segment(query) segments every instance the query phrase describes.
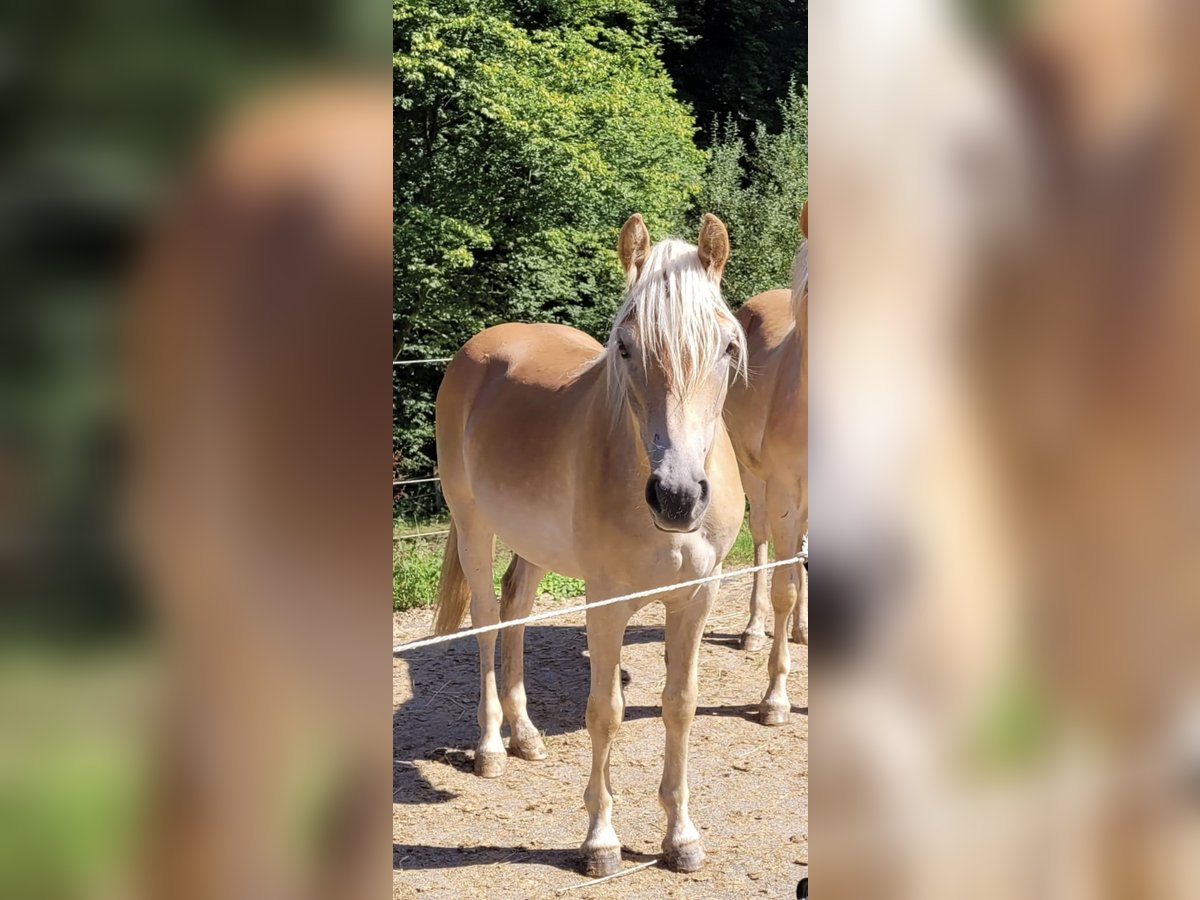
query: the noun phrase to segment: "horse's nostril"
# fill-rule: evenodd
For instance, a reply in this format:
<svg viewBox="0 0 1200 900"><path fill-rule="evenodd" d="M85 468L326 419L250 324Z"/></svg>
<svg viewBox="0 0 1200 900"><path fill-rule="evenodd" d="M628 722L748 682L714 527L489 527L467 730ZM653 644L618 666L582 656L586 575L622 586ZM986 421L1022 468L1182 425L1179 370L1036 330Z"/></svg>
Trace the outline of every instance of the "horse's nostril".
<svg viewBox="0 0 1200 900"><path fill-rule="evenodd" d="M709 485L705 479L676 485L657 476L652 476L648 481L646 487L646 501L651 510L662 520L677 522L689 521L706 506L709 494Z"/></svg>
<svg viewBox="0 0 1200 900"><path fill-rule="evenodd" d="M662 506L659 495L660 486L661 482L658 476L651 476L646 485L645 498L648 505L656 514L661 514L662 510Z"/></svg>

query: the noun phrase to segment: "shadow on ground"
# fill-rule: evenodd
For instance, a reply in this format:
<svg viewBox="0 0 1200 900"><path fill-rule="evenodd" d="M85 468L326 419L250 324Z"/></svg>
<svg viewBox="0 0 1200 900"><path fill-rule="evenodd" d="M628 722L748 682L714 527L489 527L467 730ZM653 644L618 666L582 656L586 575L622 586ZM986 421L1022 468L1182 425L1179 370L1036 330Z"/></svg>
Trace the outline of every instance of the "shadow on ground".
<svg viewBox="0 0 1200 900"><path fill-rule="evenodd" d="M438 870L505 863L549 866L566 871L579 872L581 867L581 855L577 849L537 849L519 845L510 847L490 846L475 846L471 847L398 844L393 843L393 869L407 871ZM622 858L625 863L638 863L647 862L656 858L648 854L634 852L629 847L622 847Z"/></svg>
<svg viewBox="0 0 1200 900"><path fill-rule="evenodd" d="M478 642L471 638L394 654L408 663L412 697L395 709L393 717L393 802L419 804L446 802L455 794L432 787L413 764L417 759L441 762L467 772L472 770L473 748L478 736L477 707L479 688ZM525 680L530 718L545 735L552 736L582 730L590 680L585 628L568 626L534 626L527 629L525 641ZM662 627L631 626L626 631L625 645L663 641ZM626 720L660 715L658 707L629 708ZM628 685L629 673L622 669L622 683ZM500 680L498 640L497 645L497 679Z"/></svg>
<svg viewBox="0 0 1200 900"><path fill-rule="evenodd" d="M474 743L477 739L478 651L474 638L395 654L408 662L412 697L393 711L393 802L413 804L443 803L454 798L454 793L434 788L415 766L414 760L427 760L449 765L463 772L472 772ZM525 648L526 688L530 718L546 736L558 735L583 730L589 683L585 628L577 626L534 626L526 630ZM739 705L697 707L696 716L727 716L758 722L759 708L757 702ZM631 626L626 630L625 645L663 641L662 627ZM661 706L627 706L624 721L660 717ZM736 646L736 635L710 635L704 639L711 644ZM808 715L807 707L792 706L793 713ZM630 684L629 673L622 669L622 683ZM497 641L497 678L499 683L499 645Z"/></svg>

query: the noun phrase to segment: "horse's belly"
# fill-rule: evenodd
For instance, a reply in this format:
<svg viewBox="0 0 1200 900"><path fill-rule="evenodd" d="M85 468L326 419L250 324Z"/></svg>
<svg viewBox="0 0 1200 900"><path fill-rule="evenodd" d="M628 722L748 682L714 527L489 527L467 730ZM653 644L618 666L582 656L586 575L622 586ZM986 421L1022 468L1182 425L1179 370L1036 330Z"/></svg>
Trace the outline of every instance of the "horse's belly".
<svg viewBox="0 0 1200 900"><path fill-rule="evenodd" d="M476 510L481 513L501 542L519 556L538 566L572 577L581 577L575 551L575 543L570 520L571 513L565 492L544 493L540 490L523 490L511 484L480 484L475 487Z"/></svg>

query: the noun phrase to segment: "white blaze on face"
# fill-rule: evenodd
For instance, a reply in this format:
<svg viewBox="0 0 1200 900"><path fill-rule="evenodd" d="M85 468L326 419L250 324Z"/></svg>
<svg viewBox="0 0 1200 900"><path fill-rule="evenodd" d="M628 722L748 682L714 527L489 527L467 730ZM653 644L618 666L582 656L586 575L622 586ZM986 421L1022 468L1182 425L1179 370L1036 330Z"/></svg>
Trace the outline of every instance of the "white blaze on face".
<svg viewBox="0 0 1200 900"><path fill-rule="evenodd" d="M637 425L651 472L645 497L658 523L689 528L695 525L708 500L706 465L731 373L743 368L744 334L721 297L718 279L694 246L670 238L653 246L640 266L617 317L608 347L610 388L614 409L628 409ZM724 237L724 227L707 219L701 231L701 242Z"/></svg>

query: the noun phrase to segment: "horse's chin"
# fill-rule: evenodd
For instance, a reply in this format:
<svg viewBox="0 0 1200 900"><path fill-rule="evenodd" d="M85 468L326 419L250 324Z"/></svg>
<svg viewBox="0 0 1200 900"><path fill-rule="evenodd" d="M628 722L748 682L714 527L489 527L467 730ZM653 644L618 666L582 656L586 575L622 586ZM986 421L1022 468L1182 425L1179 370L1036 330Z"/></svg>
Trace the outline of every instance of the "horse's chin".
<svg viewBox="0 0 1200 900"><path fill-rule="evenodd" d="M663 524L656 518L652 516L651 519L656 529L664 533L683 534L695 533L700 529L701 519L695 521L684 525L676 525L672 523Z"/></svg>

